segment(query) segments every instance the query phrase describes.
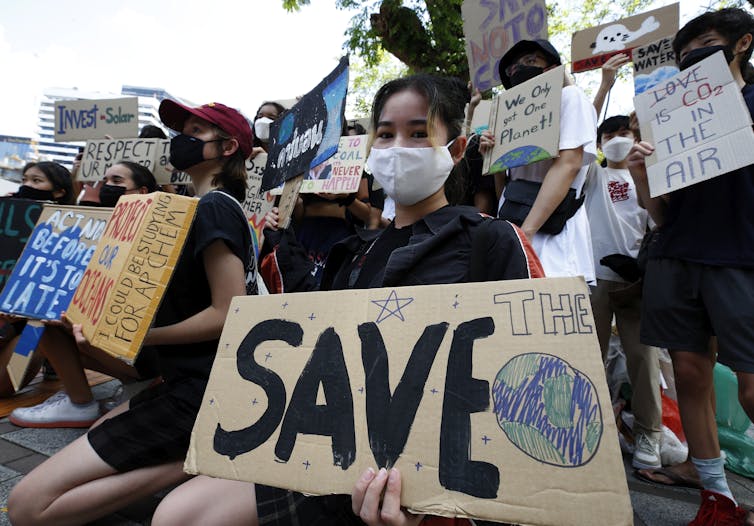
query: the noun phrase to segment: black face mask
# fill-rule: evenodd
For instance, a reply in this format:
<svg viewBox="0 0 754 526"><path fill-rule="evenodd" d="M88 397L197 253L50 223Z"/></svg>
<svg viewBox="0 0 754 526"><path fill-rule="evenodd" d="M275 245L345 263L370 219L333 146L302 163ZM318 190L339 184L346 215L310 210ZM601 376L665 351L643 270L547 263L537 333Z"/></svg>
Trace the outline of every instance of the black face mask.
<svg viewBox="0 0 754 526"><path fill-rule="evenodd" d="M709 57L710 56L719 51L723 50L727 63L729 64L733 61L734 57L732 49L729 46L717 45L715 46L710 46L697 48L688 52L684 58L679 64L679 68L681 71L686 69Z"/></svg>
<svg viewBox="0 0 754 526"><path fill-rule="evenodd" d="M127 188L120 186L105 184L100 187L99 198L101 206L106 207L115 207L120 197L125 194Z"/></svg>
<svg viewBox="0 0 754 526"><path fill-rule="evenodd" d="M224 139L218 139L210 141L204 141L200 139L183 134L180 134L171 139L170 154L170 162L172 166L179 170L184 170L196 165L206 160L203 153L204 145L207 143L222 141Z"/></svg>
<svg viewBox="0 0 754 526"><path fill-rule="evenodd" d="M19 198L37 200L54 201L53 191L47 190L41 190L25 185L21 185L18 189L14 197Z"/></svg>
<svg viewBox="0 0 754 526"><path fill-rule="evenodd" d="M510 76L511 85L516 86L531 79L536 77L544 72L544 68L537 66L518 65Z"/></svg>

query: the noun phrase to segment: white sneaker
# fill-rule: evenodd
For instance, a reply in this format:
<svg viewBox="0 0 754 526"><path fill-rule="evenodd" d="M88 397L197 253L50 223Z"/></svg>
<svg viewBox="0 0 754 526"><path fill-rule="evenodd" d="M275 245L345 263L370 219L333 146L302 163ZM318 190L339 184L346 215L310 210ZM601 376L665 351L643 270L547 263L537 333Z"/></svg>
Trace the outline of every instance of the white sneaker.
<svg viewBox="0 0 754 526"><path fill-rule="evenodd" d="M636 469L654 469L661 468L662 464L660 454L660 445L659 440L655 440L642 433L635 434L635 449L632 462L632 466Z"/></svg>
<svg viewBox="0 0 754 526"><path fill-rule="evenodd" d="M10 422L21 427L44 428L60 428L64 427L77 428L88 428L100 417L99 403L95 401L85 404L73 404L65 392L60 391L42 403L31 407L15 409L9 416Z"/></svg>

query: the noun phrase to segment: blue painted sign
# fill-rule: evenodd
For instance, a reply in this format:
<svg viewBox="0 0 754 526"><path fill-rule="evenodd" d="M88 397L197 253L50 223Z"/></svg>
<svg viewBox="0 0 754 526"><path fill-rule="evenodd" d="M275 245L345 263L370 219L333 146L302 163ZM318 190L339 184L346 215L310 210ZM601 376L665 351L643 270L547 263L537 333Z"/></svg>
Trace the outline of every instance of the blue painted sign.
<svg viewBox="0 0 754 526"><path fill-rule="evenodd" d="M0 244L0 290L2 289L13 269L19 256L22 252L30 234L35 226L43 206L41 202L26 199L0 198L0 236L3 240Z"/></svg>

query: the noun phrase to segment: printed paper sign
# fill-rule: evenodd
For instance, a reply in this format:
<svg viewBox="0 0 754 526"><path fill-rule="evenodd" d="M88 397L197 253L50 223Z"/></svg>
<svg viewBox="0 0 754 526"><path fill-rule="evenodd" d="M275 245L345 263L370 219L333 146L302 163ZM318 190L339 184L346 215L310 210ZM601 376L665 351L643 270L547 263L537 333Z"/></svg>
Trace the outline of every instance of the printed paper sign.
<svg viewBox="0 0 754 526"><path fill-rule="evenodd" d="M144 338L151 325L186 239L197 207L198 199L160 192L143 195L127 195L120 198L95 253L85 271L66 315L74 323L82 323L84 334L90 343L114 356L131 363L135 360Z"/></svg>
<svg viewBox="0 0 754 526"><path fill-rule="evenodd" d="M497 173L510 168L522 166L557 156L559 152L560 118L560 108L565 66L559 66L519 85L506 90L493 101L490 117L489 129L495 137L495 145L491 152L485 156L484 173Z"/></svg>
<svg viewBox="0 0 754 526"><path fill-rule="evenodd" d="M19 256L22 252L31 233L38 219L43 206L42 202L27 199L5 198L0 198L0 236L3 240L0 244L0 291L3 288L14 267Z"/></svg>
<svg viewBox="0 0 754 526"><path fill-rule="evenodd" d="M107 170L113 165L122 160L135 162L149 169L153 174L158 184L168 184L171 180L172 171L168 170L170 141L166 139L154 139L128 138L127 139L103 140L88 140L84 149L79 176L81 181L99 181L103 179Z"/></svg>
<svg viewBox="0 0 754 526"><path fill-rule="evenodd" d="M247 175L247 189L246 198L241 205L252 228L255 256L258 259L260 248L263 242L263 232L266 214L271 210L274 205L275 197L268 192L261 192L261 186L264 169L267 159L267 153L260 153L252 159L247 159L246 163Z"/></svg>
<svg viewBox="0 0 754 526"><path fill-rule="evenodd" d="M46 204L6 285L0 294L0 312L26 318L42 320L58 320L62 312L66 310L83 275L86 267L92 258L98 241L102 235L112 210L108 208L76 207Z"/></svg>
<svg viewBox="0 0 754 526"><path fill-rule="evenodd" d="M336 194L351 193L357 193L366 160L366 154L368 139L368 135L344 136L340 138L338 150L331 158L309 170L302 184L300 193L319 193L319 192Z"/></svg>
<svg viewBox="0 0 754 526"><path fill-rule="evenodd" d="M679 71L672 45L673 37L666 37L650 44L634 48L632 52L632 60L634 68L634 80L635 94L637 95L676 75Z"/></svg>
<svg viewBox="0 0 754 526"><path fill-rule="evenodd" d="M657 9L579 31L573 34L571 48L572 72L580 72L600 68L609 58L618 53L626 53L631 54L633 48L649 44L661 38L675 35L679 28L679 4L675 3Z"/></svg>
<svg viewBox="0 0 754 526"><path fill-rule="evenodd" d="M505 0L464 0L462 6L463 28L470 75L475 87L484 91L501 84L498 68L499 60L515 43L521 40L548 39L548 33L546 4L544 0L513 1Z"/></svg>
<svg viewBox="0 0 754 526"><path fill-rule="evenodd" d="M127 98L83 100L60 100L55 102L54 109L54 117L55 121L54 138L56 142L66 142L90 139L104 139L106 135L115 138L137 137L138 133L138 97Z"/></svg>
<svg viewBox="0 0 754 526"><path fill-rule="evenodd" d="M368 467L398 466L403 476L402 505L418 512L533 525L631 525L633 516L587 290L582 278L547 279L290 294L234 298L218 348L218 353L195 426L185 468L188 472L244 480L313 494L350 493L358 477Z"/></svg>
<svg viewBox="0 0 754 526"><path fill-rule="evenodd" d="M754 163L754 137L751 116L722 52L719 52L634 98L634 102L641 129L642 138L655 146L655 152L646 159L650 196L655 197L697 183Z"/></svg>
<svg viewBox="0 0 754 526"><path fill-rule="evenodd" d="M339 65L311 91L302 97L299 102L270 125L270 144L267 164L265 168L262 186L263 191L269 190L285 181L304 173L331 157L337 150L345 118L345 102L348 86L349 64L347 55L341 59Z"/></svg>

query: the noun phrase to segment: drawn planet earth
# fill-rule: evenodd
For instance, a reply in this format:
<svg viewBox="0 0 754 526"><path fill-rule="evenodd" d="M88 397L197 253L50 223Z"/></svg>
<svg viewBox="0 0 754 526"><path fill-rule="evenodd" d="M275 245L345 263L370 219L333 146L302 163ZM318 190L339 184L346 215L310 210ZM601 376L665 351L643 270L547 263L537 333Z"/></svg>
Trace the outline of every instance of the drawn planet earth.
<svg viewBox="0 0 754 526"><path fill-rule="evenodd" d="M513 444L530 457L547 464L562 467L576 467L588 463L597 451L603 431L602 415L595 386L588 377L557 356L541 353L527 353L516 356L503 366L497 375L492 389L494 408L500 427Z"/></svg>
<svg viewBox="0 0 754 526"><path fill-rule="evenodd" d="M514 149L506 153L491 164L490 173L500 172L506 169L527 165L539 161L552 158L552 155L540 147L535 145L526 145Z"/></svg>

